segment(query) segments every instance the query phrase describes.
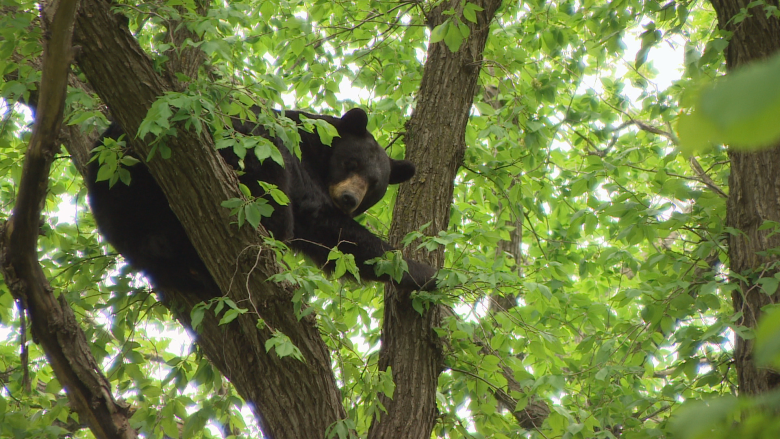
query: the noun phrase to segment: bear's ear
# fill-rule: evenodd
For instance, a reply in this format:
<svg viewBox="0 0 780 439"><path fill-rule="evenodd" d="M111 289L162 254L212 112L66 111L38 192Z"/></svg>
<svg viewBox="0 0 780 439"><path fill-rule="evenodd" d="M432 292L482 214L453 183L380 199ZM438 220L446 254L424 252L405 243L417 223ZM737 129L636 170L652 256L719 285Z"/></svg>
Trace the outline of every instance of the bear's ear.
<svg viewBox="0 0 780 439"><path fill-rule="evenodd" d="M405 160L396 160L389 158L391 166L391 170L389 180L389 184L398 184L406 181L412 178L415 173L415 166L412 162Z"/></svg>
<svg viewBox="0 0 780 439"><path fill-rule="evenodd" d="M368 117L365 111L359 108L353 108L345 113L341 118L338 128L339 132L350 133L360 135L367 132Z"/></svg>

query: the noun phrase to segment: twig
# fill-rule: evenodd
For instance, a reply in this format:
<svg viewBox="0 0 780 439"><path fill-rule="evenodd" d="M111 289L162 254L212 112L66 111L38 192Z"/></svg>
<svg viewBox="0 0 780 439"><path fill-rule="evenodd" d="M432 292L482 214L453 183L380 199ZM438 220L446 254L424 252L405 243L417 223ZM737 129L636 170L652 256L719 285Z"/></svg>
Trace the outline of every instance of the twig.
<svg viewBox="0 0 780 439"><path fill-rule="evenodd" d="M700 178L701 182L717 193L720 197L728 199L728 195L724 191L718 187L715 183L703 169L699 163L693 155L689 159L689 163L695 174Z"/></svg>

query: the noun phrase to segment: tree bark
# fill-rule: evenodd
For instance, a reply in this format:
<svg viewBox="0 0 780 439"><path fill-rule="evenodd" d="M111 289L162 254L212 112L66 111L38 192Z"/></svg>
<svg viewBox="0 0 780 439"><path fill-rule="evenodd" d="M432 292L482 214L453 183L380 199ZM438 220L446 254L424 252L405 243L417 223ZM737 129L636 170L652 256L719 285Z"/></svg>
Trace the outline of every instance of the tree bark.
<svg viewBox="0 0 780 439"><path fill-rule="evenodd" d="M484 9L477 14L477 24L462 20L470 28L470 35L457 52L453 53L441 42L430 45L415 109L406 126L406 158L416 164L417 174L410 182L400 187L394 210L389 236L390 242L397 246L405 235L431 223L424 233L434 236L448 227L456 173L462 163L465 150L465 132L482 64L482 56L492 20L501 4L501 0L484 0L473 2ZM433 329L441 325L442 309L440 305L430 305L421 316L413 307L409 292L386 287L385 306L379 365L380 371L391 367L396 387L392 399L381 394L380 400L388 412L372 425L368 437L372 439L429 438L436 422L437 414L435 397L439 375L443 368L441 343ZM441 268L444 260L443 249L431 252L413 250L413 245L404 251L405 256ZM444 22L449 16L442 13L450 8L460 12L461 1L451 0L442 3L427 15L428 25L432 28Z"/></svg>
<svg viewBox="0 0 780 439"><path fill-rule="evenodd" d="M291 300L294 290L290 285L264 281L280 269L271 251L264 251L258 234L247 226L237 230L220 203L229 198L240 197L235 176L216 153L212 139L206 129L201 135L180 129L177 137L167 139L173 155L166 161L158 156L147 164L222 292L236 303L252 310L227 325L218 325L219 318L208 312L197 332L197 340L204 353L233 384L240 395L250 404L266 437L277 438L321 437L328 426L346 416L331 367L329 351L321 338L313 315L298 321ZM126 131L131 144L141 157L146 157L151 149L147 143L133 135L153 102L161 95L178 87L172 73L157 74L151 61L127 29L124 20L109 12L110 3L100 0L84 0L77 19L74 39L81 47L78 63L94 90L109 107L114 118ZM163 294L168 305L182 324L189 328L192 308L203 299L183 291L165 290ZM274 351L266 352L264 343L278 330L287 335L303 354L304 361L278 357ZM266 322L262 330L256 327L258 316Z"/></svg>
<svg viewBox="0 0 780 439"><path fill-rule="evenodd" d="M12 216L0 229L0 263L6 282L15 299L22 303L23 311L29 313L35 338L42 347L57 378L66 391L71 405L97 438L135 438L136 434L129 424L127 406L114 400L109 382L102 373L90 350L87 340L64 296L55 297L37 259L37 242L41 212L48 188L48 178L54 156L60 147L58 135L62 124L69 69L72 59L71 45L74 21L78 4L78 0L63 0L45 5L41 10L41 21L47 36L43 44L42 74L39 95L41 107L36 113L29 147L26 153L18 195Z"/></svg>
<svg viewBox="0 0 780 439"><path fill-rule="evenodd" d="M756 281L762 277L773 277L779 270L771 266L780 260L776 255L759 254L769 249L780 247L780 235L774 234L772 229L758 230L765 221L780 221L780 145L758 152L729 151L731 170L729 181L730 192L727 205L727 225L743 232L729 235L729 255L731 272L745 277L743 281L739 281L740 287L731 294L735 311L742 314L737 324L750 328L755 328L763 306L780 302L780 294L765 295ZM725 52L727 68L731 70L777 53L780 48L780 21L772 15L765 12L762 5L748 9L749 0L711 0L716 11L720 28L734 34ZM780 383L778 371L757 367L753 359L753 340L737 336L735 354L739 393L743 395L756 395L778 387ZM746 19L736 24L731 19L743 9L747 9L750 13ZM778 6L778 1L768 1L767 5Z"/></svg>

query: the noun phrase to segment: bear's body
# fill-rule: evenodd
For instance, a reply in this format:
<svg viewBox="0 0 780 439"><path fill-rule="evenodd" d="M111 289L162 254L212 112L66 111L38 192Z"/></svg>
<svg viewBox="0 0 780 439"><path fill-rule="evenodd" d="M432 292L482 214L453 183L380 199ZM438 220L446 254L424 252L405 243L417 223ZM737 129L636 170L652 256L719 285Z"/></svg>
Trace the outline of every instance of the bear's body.
<svg viewBox="0 0 780 439"><path fill-rule="evenodd" d="M362 110L352 109L341 118L287 111L284 115L299 123L301 114L311 119L323 119L335 126L341 136L333 139L332 147L322 144L317 135L301 130L301 160L291 154L278 138L272 138L284 159L284 168L268 158L262 163L250 152L245 156L243 174L238 178L257 196L264 194L256 180L274 184L288 196L290 203L285 206L274 205L272 217L263 218L262 223L277 239L287 242L294 249L302 252L320 266L328 270L327 257L331 248L338 246L340 251L354 255L362 279L391 282L387 275L378 276L366 261L380 256L393 248L353 220L354 216L363 212L375 204L384 196L388 184L397 184L413 177L414 167L410 162L390 159L366 128L367 116ZM133 267L145 273L154 286L162 289L173 288L201 293L213 297L219 290L170 207L164 194L143 163L130 167L131 181L129 187L118 181L111 189L107 181L95 182L100 165L94 160L88 165L87 182L90 205L100 232ZM403 288L431 290L435 288L435 269L407 259L409 270L399 282ZM243 134L269 137L263 128L247 122L234 121L234 128ZM228 148L219 151L227 163L238 169L238 157ZM118 125L112 124L102 137L118 139L124 132Z"/></svg>

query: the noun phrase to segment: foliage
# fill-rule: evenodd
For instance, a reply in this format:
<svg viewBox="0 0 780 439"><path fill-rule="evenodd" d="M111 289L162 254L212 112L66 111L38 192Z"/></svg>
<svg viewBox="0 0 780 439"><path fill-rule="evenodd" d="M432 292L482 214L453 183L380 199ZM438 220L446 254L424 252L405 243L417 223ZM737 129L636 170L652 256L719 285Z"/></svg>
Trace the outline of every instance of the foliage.
<svg viewBox="0 0 780 439"><path fill-rule="evenodd" d="M780 403L780 393L773 391L759 396L738 398L731 396L718 397L703 401L698 401L686 404L673 418L671 424L671 430L677 438L711 438L724 439L736 437L745 438L771 438L775 437L780 428L780 422L774 414Z"/></svg>
<svg viewBox="0 0 780 439"><path fill-rule="evenodd" d="M734 395L735 371L730 367L735 327L729 300L733 286L726 282L724 239L725 201L681 155L671 128L676 125L684 91L723 72L724 35L713 29L714 14L700 3L623 0L574 2L505 2L487 44L479 94L470 120L463 168L457 179L449 230L423 245L445 245L446 261L441 283L453 287L415 299L421 309L434 301L453 305L459 317L448 319L438 333L447 337L446 369L439 379L437 437L522 437L525 433L510 413L537 396L549 401L553 413L530 437L665 437L675 432L669 420L684 402ZM161 135L174 119L212 130L219 146L275 159L274 145L234 137L222 129L225 116L250 115L249 106L294 108L337 115L356 104L370 109L369 128L395 159L403 156L403 142L397 139L414 104L427 44L440 39L453 51L462 45L462 20L472 21L475 4L467 2L431 32L424 17L434 2L407 2L291 0L235 1L214 4L205 16L196 15L191 0L116 5L129 19L131 29L162 69L172 48L163 28L177 18L204 37L183 44L201 47L209 65L182 93L161 98L142 128ZM94 353L118 394L134 406L133 425L148 437L259 437L258 429L240 398L157 301L143 278L132 272L96 232L82 180L66 156L54 162L40 245L40 261L57 294L64 294L81 319ZM338 282L279 247L290 269L277 279L297 281L300 288L293 300L300 317L314 312L332 355L349 420L332 427L333 437L344 437L351 428L364 437L373 415L384 413L376 395L393 393L391 375L377 369L382 303L381 285ZM75 424L64 395L38 347L29 341L31 390L24 389L19 352L21 318L5 285L0 283L0 437L60 437ZM0 220L11 213L29 131L30 114L22 104L40 75L23 61L38 56L37 4L21 0L17 12L2 15L0 49L5 76L0 88L5 105L0 134ZM69 95L67 121L88 131L106 126L98 99L74 88ZM669 45L685 55L681 73L672 83L656 83L656 52ZM728 171L725 150L716 146L697 159L715 186L726 190ZM359 219L381 235L386 232L394 192ZM255 227L265 207L226 199L226 206ZM265 347L296 358L297 348L280 332ZM518 306L499 312L489 307L500 296L518 296ZM340 273L354 272L354 261L333 252ZM498 388L507 391L517 404L505 408L492 396ZM520 246L503 250L516 228L522 233ZM217 303L234 315L248 311L232 303ZM525 391L507 388L507 370ZM291 132L283 119L275 122L280 136ZM130 165L115 155L102 163ZM718 419L734 419L729 405ZM333 135L326 126L316 126L321 136ZM284 137L286 147L295 148L296 139ZM82 428L75 437L92 437ZM381 268L397 274L397 265ZM205 304L197 312L214 312Z"/></svg>
<svg viewBox="0 0 780 439"><path fill-rule="evenodd" d="M780 88L775 80L780 67L780 56L775 55L769 60L752 64L731 73L726 77L711 84L693 95L694 107L691 113L680 117L679 128L682 145L689 152L705 149L710 143L720 143L732 145L738 148L751 150L770 147L780 136L780 130L775 119L780 110Z"/></svg>

